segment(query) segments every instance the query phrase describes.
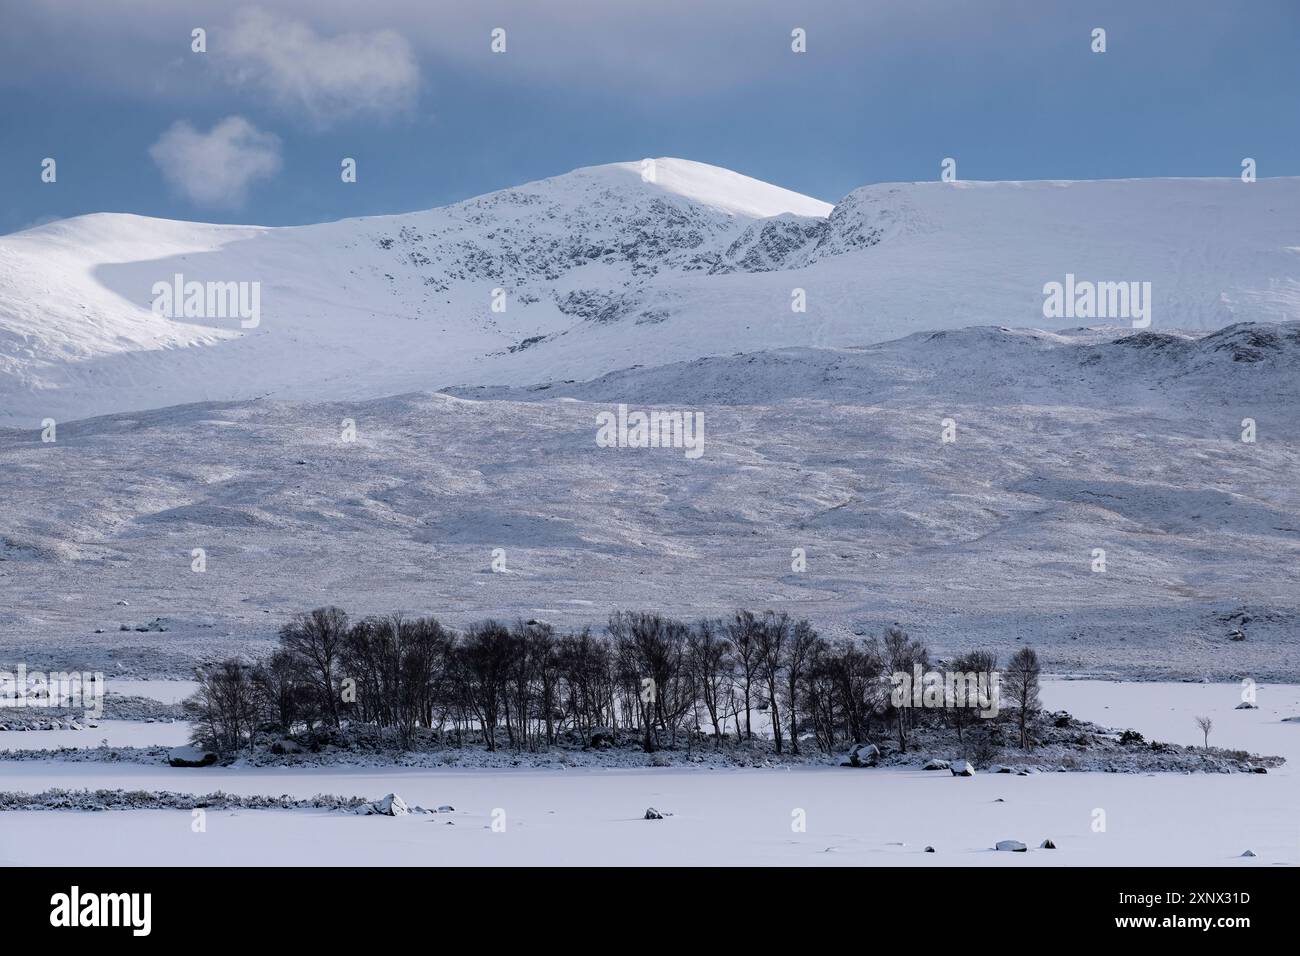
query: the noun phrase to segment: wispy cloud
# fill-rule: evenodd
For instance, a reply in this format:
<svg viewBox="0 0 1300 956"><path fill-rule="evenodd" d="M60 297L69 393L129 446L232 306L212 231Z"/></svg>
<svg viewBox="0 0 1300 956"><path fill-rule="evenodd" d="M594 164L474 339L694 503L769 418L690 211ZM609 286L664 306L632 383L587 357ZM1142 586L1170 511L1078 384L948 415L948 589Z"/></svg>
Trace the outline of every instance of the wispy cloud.
<svg viewBox="0 0 1300 956"><path fill-rule="evenodd" d="M216 36L210 54L234 84L263 92L280 108L305 115L314 124L323 126L361 114L390 115L413 107L419 87L419 66L411 46L399 33L388 29L366 33L354 32L325 37L304 21L278 16L259 9L244 9L237 14L230 29Z"/></svg>
<svg viewBox="0 0 1300 956"><path fill-rule="evenodd" d="M260 131L242 116L231 116L219 122L208 133L201 132L185 121L175 122L149 149L149 154L173 188L196 205L237 208L244 203L249 188L255 181L273 176L281 167L280 140L274 134Z"/></svg>

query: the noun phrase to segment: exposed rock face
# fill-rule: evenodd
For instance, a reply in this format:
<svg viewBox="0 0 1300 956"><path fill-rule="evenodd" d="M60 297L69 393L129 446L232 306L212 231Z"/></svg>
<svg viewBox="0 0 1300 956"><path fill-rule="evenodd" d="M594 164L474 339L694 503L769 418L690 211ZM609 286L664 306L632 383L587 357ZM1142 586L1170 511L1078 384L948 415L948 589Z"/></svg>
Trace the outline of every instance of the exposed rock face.
<svg viewBox="0 0 1300 956"><path fill-rule="evenodd" d="M869 743L857 743L851 749L841 766L866 767L873 767L877 765L882 754L876 745Z"/></svg>
<svg viewBox="0 0 1300 956"><path fill-rule="evenodd" d="M379 800L370 805L367 809L368 815L403 816L410 813L410 809L400 796L393 793L389 793Z"/></svg>

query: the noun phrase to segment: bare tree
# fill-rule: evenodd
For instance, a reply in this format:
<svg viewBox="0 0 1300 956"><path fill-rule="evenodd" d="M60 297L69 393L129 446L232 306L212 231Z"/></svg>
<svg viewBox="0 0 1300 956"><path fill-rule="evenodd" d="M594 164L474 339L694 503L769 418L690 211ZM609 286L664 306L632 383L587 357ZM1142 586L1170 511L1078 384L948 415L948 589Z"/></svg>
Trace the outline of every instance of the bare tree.
<svg viewBox="0 0 1300 956"><path fill-rule="evenodd" d="M523 747L533 749L528 730L529 720L534 709L537 657L532 653L533 635L531 627L520 620L510 630L508 660L504 693L504 715L509 743L512 749Z"/></svg>
<svg viewBox="0 0 1300 956"><path fill-rule="evenodd" d="M315 716L305 700L306 676L301 662L295 655L281 647L256 666L252 676L256 690L269 713L273 715L281 731L286 734L292 733L295 724L302 718L310 722Z"/></svg>
<svg viewBox="0 0 1300 956"><path fill-rule="evenodd" d="M323 717L334 727L339 726L339 706L340 702L338 666L348 631L348 617L342 609L330 606L298 615L281 629L279 637L282 647L296 655L307 666Z"/></svg>
<svg viewBox="0 0 1300 956"><path fill-rule="evenodd" d="M581 633L560 638L559 654L561 682L560 698L562 708L586 743L590 743L595 729L608 725L611 731L616 730L616 720L612 704L614 693L613 665L608 644L584 629Z"/></svg>
<svg viewBox="0 0 1300 956"><path fill-rule="evenodd" d="M730 678L730 644L720 635L720 628L712 621L701 619L692 630L688 638L687 659L689 668L699 699L708 714L713 730L715 747L720 748L722 744L722 724L725 688Z"/></svg>
<svg viewBox="0 0 1300 956"><path fill-rule="evenodd" d="M634 693L642 719L644 750L650 753L657 747L653 731L655 725L669 735L670 744L675 744L677 729L694 704L693 686L687 665L687 638L689 630L683 623L656 614L617 612L609 619L608 630L616 645L624 685Z"/></svg>
<svg viewBox="0 0 1300 956"><path fill-rule="evenodd" d="M742 610L735 613L727 628L730 641L738 667L738 677L745 718L745 739L752 740L751 712L752 708L751 694L752 686L759 669L759 636L761 625L752 612Z"/></svg>
<svg viewBox="0 0 1300 956"><path fill-rule="evenodd" d="M1041 667L1035 651L1027 646L1017 651L1011 658L1005 677L1006 692L1011 701L1018 709L1018 720L1020 732L1020 745L1022 749L1027 749L1029 745L1027 723L1029 715L1040 709L1039 686Z"/></svg>
<svg viewBox="0 0 1300 956"><path fill-rule="evenodd" d="M253 742L259 720L263 712L253 677L253 667L235 658L229 658L215 665L196 670L198 689L184 704L186 711L196 718L191 737L192 743L224 755L234 753Z"/></svg>
<svg viewBox="0 0 1300 956"><path fill-rule="evenodd" d="M856 742L867 740L870 734L870 716L881 708L887 697L882 681L885 664L876 641L856 641L850 640L836 644L827 655L825 663L833 694L829 714L833 722L836 712L850 740Z"/></svg>
<svg viewBox="0 0 1300 956"><path fill-rule="evenodd" d="M404 695L408 695L417 721L427 727L442 726L450 699L451 668L455 639L453 634L446 629L432 616L408 622L410 632L403 646L403 669Z"/></svg>
<svg viewBox="0 0 1300 956"><path fill-rule="evenodd" d="M793 626L783 662L786 684L786 708L788 729L792 754L799 755L799 700L806 672L819 639L816 631L807 620L801 620Z"/></svg>
<svg viewBox="0 0 1300 956"><path fill-rule="evenodd" d="M895 626L887 629L884 640L884 652L888 667L894 674L904 674L911 678L918 666L922 672L927 671L929 662L928 651L921 642L910 639L902 629ZM906 729L910 722L910 708L906 706L895 707L896 725L900 751L907 752Z"/></svg>
<svg viewBox="0 0 1300 956"><path fill-rule="evenodd" d="M533 671L537 681L537 706L539 713L539 735L543 736L546 746L555 744L555 719L560 710L558 700L560 673L560 661L558 643L553 627L549 624L534 621L528 625L530 629L529 652L534 661Z"/></svg>
<svg viewBox="0 0 1300 956"><path fill-rule="evenodd" d="M1204 749L1208 750L1208 736L1213 728L1213 722L1211 718L1207 716L1196 716L1194 719L1197 726L1203 734Z"/></svg>
<svg viewBox="0 0 1300 956"><path fill-rule="evenodd" d="M758 670L767 692L775 752L780 755L783 751L783 730L778 695L781 685L782 668L785 660L786 647L791 631L790 619L785 613L777 614L768 610L761 620L758 632L757 654Z"/></svg>
<svg viewBox="0 0 1300 956"><path fill-rule="evenodd" d="M488 751L496 751L496 733L510 667L510 657L514 649L509 628L490 620L470 627L459 653L460 674L464 684L464 699L479 723Z"/></svg>
<svg viewBox="0 0 1300 956"><path fill-rule="evenodd" d="M838 727L843 719L844 709L837 701L837 656L830 643L819 637L810 648L808 662L801 684L804 712L809 716L819 749L829 754L836 744Z"/></svg>

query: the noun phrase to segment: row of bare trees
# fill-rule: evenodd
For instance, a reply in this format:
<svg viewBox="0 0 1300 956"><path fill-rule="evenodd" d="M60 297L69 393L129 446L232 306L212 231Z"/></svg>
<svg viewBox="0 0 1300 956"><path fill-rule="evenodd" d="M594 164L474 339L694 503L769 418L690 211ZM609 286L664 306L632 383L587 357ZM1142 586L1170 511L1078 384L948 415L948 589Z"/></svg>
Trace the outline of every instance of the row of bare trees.
<svg viewBox="0 0 1300 956"><path fill-rule="evenodd" d="M888 730L906 750L909 731L923 716L913 709L891 707L889 674L929 668L929 651L898 628L889 628L881 639L826 640L808 622L773 612L738 611L726 618L686 623L652 612L617 612L603 632L559 633L546 623L482 621L456 633L431 617L374 617L352 622L340 608L328 607L299 615L281 630L278 649L253 664L233 659L199 669L199 691L186 703L196 722L195 742L229 754L253 743L258 733L290 734L358 723L377 728L394 747L409 748L422 727L459 746L478 740L488 749L540 750L564 739L600 745L634 733L645 750L752 742L757 734L779 754L811 745L825 752ZM993 672L997 658L978 651L955 662L963 670ZM960 737L973 714L959 707L945 715ZM1036 707L1036 660L1032 701Z"/></svg>

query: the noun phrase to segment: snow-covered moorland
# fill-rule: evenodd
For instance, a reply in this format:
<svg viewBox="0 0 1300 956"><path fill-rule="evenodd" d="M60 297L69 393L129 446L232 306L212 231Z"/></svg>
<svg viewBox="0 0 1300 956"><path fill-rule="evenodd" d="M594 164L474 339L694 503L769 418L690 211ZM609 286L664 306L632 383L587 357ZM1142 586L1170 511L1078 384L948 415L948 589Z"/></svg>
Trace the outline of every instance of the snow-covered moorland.
<svg viewBox="0 0 1300 956"><path fill-rule="evenodd" d="M1300 339L1293 328L1255 325L1198 335L969 329L853 349L766 352L621 373L594 382L463 398L428 393L338 404L263 402L201 404L63 423L56 443L42 443L39 431L2 431L0 644L12 659L131 676L189 676L195 660L267 646L280 626L304 606L340 604L359 616L403 610L462 626L488 615L601 627L614 608L651 608L688 620L757 605L809 617L825 635L877 634L896 621L940 653L1032 642L1050 672L1142 677L1287 679L1300 671L1296 634L1300 513L1296 408ZM616 400L703 411L706 453L692 461L677 449L598 448L596 418ZM1243 418L1257 422L1257 441L1242 442ZM205 549L206 571L192 572L194 548ZM955 442L942 442L944 419L954 422ZM344 441L343 419L355 422L356 441ZM1105 572L1094 571L1095 549L1105 550Z"/></svg>

